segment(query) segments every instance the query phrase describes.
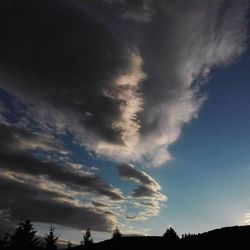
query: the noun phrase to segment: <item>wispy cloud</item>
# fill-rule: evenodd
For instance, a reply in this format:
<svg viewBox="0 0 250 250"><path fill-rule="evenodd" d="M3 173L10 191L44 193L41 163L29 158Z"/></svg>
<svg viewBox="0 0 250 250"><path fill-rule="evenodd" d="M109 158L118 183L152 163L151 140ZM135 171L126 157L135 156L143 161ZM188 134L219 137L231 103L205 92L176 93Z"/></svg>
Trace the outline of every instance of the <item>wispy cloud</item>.
<svg viewBox="0 0 250 250"><path fill-rule="evenodd" d="M93 230L102 231L111 230L115 222L110 215L103 212L98 212L94 209L87 207L83 204L79 204L75 203L73 197L54 190L54 191L47 189L36 184L37 178L33 177L33 183L28 182L25 180L25 176L14 174L16 173L4 171L0 177L0 185L1 189L6 191L0 193L1 201L1 210L6 211L8 220L17 222L22 218L29 218L37 222L52 223L79 229L83 229L90 226Z"/></svg>
<svg viewBox="0 0 250 250"><path fill-rule="evenodd" d="M121 190L110 185L100 177L87 168L79 164L60 160L60 154L56 159L48 160L46 156L52 152L55 151L64 155L65 151L60 143L57 145L57 140L40 135L9 124L0 124L0 189L5 191L0 193L0 210L5 215L1 217L1 223L9 224L17 221L24 217L32 220L38 222L52 223L72 228L83 229L90 227L94 230L99 231L109 231L114 227L117 217L110 207L116 207L115 203L125 201ZM106 207L100 205L103 200L108 204ZM95 198L95 204L90 202ZM42 150L46 153L41 154Z"/></svg>
<svg viewBox="0 0 250 250"><path fill-rule="evenodd" d="M126 218L132 220L144 220L149 217L158 215L162 206L161 203L167 200L167 196L160 192L161 188L160 184L154 179L149 175L143 171L135 169L133 165L123 163L118 166L119 175L122 179L134 182L134 183L138 184L133 191L131 195L131 203L140 210L137 214L127 215L126 214Z"/></svg>
<svg viewBox="0 0 250 250"><path fill-rule="evenodd" d="M19 142L20 138L18 138L16 131L26 133L22 130L16 128L12 126L1 125L0 136L1 137L0 164L6 169L13 170L18 172L22 172L34 175L46 176L47 178L57 182L60 182L66 185L70 188L81 191L91 192L95 192L101 195L107 196L111 199L116 200L122 200L123 196L119 190L112 189L110 185L96 175L90 172L87 172L83 170L75 169L74 165L66 162L62 165L54 161L47 161L39 159L23 149L22 144L29 145L25 142ZM36 141L40 141L39 145L43 142L43 138L41 136L41 142L35 135ZM28 136L29 140L33 135ZM32 143L32 150L34 147ZM46 140L46 144L48 143Z"/></svg>

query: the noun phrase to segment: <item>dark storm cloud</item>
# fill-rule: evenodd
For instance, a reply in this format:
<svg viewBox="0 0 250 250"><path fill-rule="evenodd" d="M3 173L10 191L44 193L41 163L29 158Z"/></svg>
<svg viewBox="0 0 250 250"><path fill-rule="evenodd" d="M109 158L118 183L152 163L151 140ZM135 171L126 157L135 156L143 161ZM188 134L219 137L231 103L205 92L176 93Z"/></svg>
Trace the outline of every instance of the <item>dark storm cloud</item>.
<svg viewBox="0 0 250 250"><path fill-rule="evenodd" d="M24 102L32 105L34 111L29 113L33 118L53 129L52 133L71 132L78 143L97 154L103 155L119 161L147 161L149 166L159 166L172 158L167 148L180 137L183 125L196 117L205 97L200 94L201 85L214 67L230 63L243 53L245 48L246 30L246 19L248 8L248 1L225 1L221 0L199 1L192 0L162 1L157 0L131 1L107 0L103 1L53 0L2 0L0 4L0 28L1 32L0 47L0 87L14 94Z"/></svg>
<svg viewBox="0 0 250 250"><path fill-rule="evenodd" d="M120 191L113 188L100 177L75 164L51 161L47 161L36 157L33 153L39 149L47 152L56 151L65 154L65 150L55 138L51 138L45 137L39 134L35 134L21 128L8 124L0 124L0 189L4 191L0 193L0 201L1 223L4 223L5 229L14 222L18 222L22 218L29 218L36 222L52 223L79 229L84 229L90 227L94 230L99 231L104 231L111 230L115 222L115 215L107 212L98 206L98 197L104 197L108 200L120 201L124 199ZM88 196L95 197L97 203L90 207L87 202Z"/></svg>
<svg viewBox="0 0 250 250"><path fill-rule="evenodd" d="M71 200L73 200L72 196L68 195L70 194L65 194L59 193L55 191L38 188L29 178L29 182L25 183L24 182L22 177L21 179L17 173L16 176L14 172L9 172L2 168L0 168L1 170L2 175L0 177L0 189L5 191L1 193L1 208L4 208L4 203L9 200L11 200L10 197L20 197L20 195L23 197L32 197L30 196L36 197L40 199L45 197L46 199L57 198L63 198Z"/></svg>
<svg viewBox="0 0 250 250"><path fill-rule="evenodd" d="M92 209L79 205L77 205L72 202L61 200L69 197L54 191L44 190L36 186L24 182L22 179L18 180L11 173L5 172L6 176L0 175L0 184L1 190L6 190L0 193L0 202L1 210L6 212L8 220L18 222L22 218L28 218L36 222L51 223L79 229L81 230L89 227L94 230L99 231L106 231L111 229L114 223L111 217L104 213L100 213Z"/></svg>
<svg viewBox="0 0 250 250"><path fill-rule="evenodd" d="M53 181L61 183L75 190L81 191L94 192L108 197L113 200L122 200L123 196L119 191L114 189L107 183L97 175L84 171L78 171L74 169L68 164L62 164L52 161L45 161L37 158L20 147L20 145L32 145L30 149L35 149L32 142L32 137L36 143L39 141L39 146L45 139L36 135L30 134L26 131L12 126L4 125L0 125L0 167L6 169L30 174L36 176L44 176ZM28 138L28 143L26 143L25 138ZM49 145L48 140L45 145Z"/></svg>
<svg viewBox="0 0 250 250"><path fill-rule="evenodd" d="M159 7L161 1L157 0L145 0L135 1L127 0L123 1L119 0L103 0L103 2L109 5L114 8L115 8L115 11L119 13L124 19L131 19L136 21L140 23L149 22L151 21L153 17L156 12L157 7Z"/></svg>
<svg viewBox="0 0 250 250"><path fill-rule="evenodd" d="M38 133L31 133L24 129L15 126L11 126L7 121L4 123L0 124L0 138L2 146L2 150L11 150L9 151L25 150L40 149L46 151L53 151L62 154L68 154L67 150L63 147L59 141L54 137L50 137L42 135Z"/></svg>
<svg viewBox="0 0 250 250"><path fill-rule="evenodd" d="M116 97L112 93L123 92L123 87L116 84L115 79L130 70L131 65L130 58L132 52L120 41L118 42L109 31L109 27L104 27L105 20L96 20L88 13L84 3L80 8L73 4L76 1L56 0L51 1L25 0L21 2L17 0L5 1L0 2L0 26L1 32L0 49L1 57L0 61L1 85L4 89L17 94L30 102L46 103L63 112L72 114L82 127L94 136L104 141L122 144L122 128L114 126L114 122L120 119L120 109L124 101Z"/></svg>

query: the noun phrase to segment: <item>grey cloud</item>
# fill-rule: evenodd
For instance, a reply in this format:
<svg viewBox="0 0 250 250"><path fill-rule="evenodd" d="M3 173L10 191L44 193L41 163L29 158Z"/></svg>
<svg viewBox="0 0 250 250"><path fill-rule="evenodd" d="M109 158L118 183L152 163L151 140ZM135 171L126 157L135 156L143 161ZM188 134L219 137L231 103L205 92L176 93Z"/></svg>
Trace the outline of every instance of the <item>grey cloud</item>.
<svg viewBox="0 0 250 250"><path fill-rule="evenodd" d="M12 1L11 5L6 1L1 1L1 20L8 20L8 30L5 25L1 27L2 36L6 38L0 42L0 49L2 56L0 61L1 69L1 87L19 96L26 101L52 106L55 110L64 114L68 119L71 115L89 136L113 144L123 144L123 127L118 124L122 117L121 110L127 105L123 95L130 94L132 99L137 99L137 86L133 86L119 76L127 76L134 67L131 57L138 52L133 48L129 49L121 40L117 41L107 27L101 22L106 20L97 20L88 13L84 2L81 7L72 1L36 1L24 0L21 5L18 1ZM139 81L142 76L135 80Z"/></svg>
<svg viewBox="0 0 250 250"><path fill-rule="evenodd" d="M108 207L108 204L103 202L96 201L92 201L92 204L96 207Z"/></svg>
<svg viewBox="0 0 250 250"><path fill-rule="evenodd" d="M16 151L17 150L38 150L40 149L46 151L54 151L58 153L64 154L68 154L67 150L66 150L56 138L51 136L52 137L45 136L38 133L30 132L22 128L16 127L17 126L12 126L7 122L5 123L0 124L1 129L0 136L1 142L4 146L6 150Z"/></svg>
<svg viewBox="0 0 250 250"><path fill-rule="evenodd" d="M5 201L10 200L14 197L22 195L23 197L26 196L33 196L38 198L39 199L45 197L50 199L55 198L55 199L59 198L63 198L69 200L73 200L73 197L69 194L65 194L54 191L53 190L45 189L38 188L35 182L34 183L30 183L30 178L28 183L27 180L24 185L24 181L26 179L19 175L15 175L15 173L6 171L6 170L2 168L1 167L0 184L1 190L4 190L1 195L1 200L2 208ZM38 178L37 177L37 182L39 182Z"/></svg>
<svg viewBox="0 0 250 250"><path fill-rule="evenodd" d="M140 90L144 100L143 111L138 114L140 139L129 159L142 160L150 166L159 166L172 158L167 148L180 137L183 124L191 122L196 117L205 97L202 93L202 83L208 80L211 72L214 68L231 63L243 53L246 47L248 1L218 1L214 0L208 1L179 0L175 1L153 1L151 8L154 13L151 17L151 21L146 24L134 24L129 26L128 33L137 46L143 59L143 69L148 77L142 82ZM119 6L124 6L123 11L129 11L129 6L133 5L133 1L108 1L118 8L118 12L120 12ZM136 1L136 4L152 3L150 1Z"/></svg>
<svg viewBox="0 0 250 250"><path fill-rule="evenodd" d="M138 213L126 215L127 220L145 220L149 217L158 215L162 206L162 202L167 201L167 196L160 192L161 188L158 182L151 177L151 176L147 174L143 171L137 170L133 165L124 163L118 166L118 173L121 178L138 184L134 189L131 195L132 200L131 202L139 211Z"/></svg>
<svg viewBox="0 0 250 250"><path fill-rule="evenodd" d="M172 158L168 151L168 147L180 137L182 126L196 117L204 98L200 92L202 84L207 78L213 68L230 63L244 51L246 35L246 27L247 1L212 1L162 1L161 8L155 16L154 21L151 26L146 27L148 31L143 40L143 45L139 46L144 60L144 69L147 73L148 77L142 86L142 90L145 101L144 110L140 115L141 127L140 133L141 139L138 149L152 165L158 166Z"/></svg>
<svg viewBox="0 0 250 250"><path fill-rule="evenodd" d="M196 117L201 106L205 99L201 92L202 82L206 81L213 68L231 63L244 52L246 36L246 20L248 8L248 1L225 1L221 0L199 1L192 0L162 1L104 1L100 3L91 1L47 0L41 1L25 0L21 3L17 0L10 1L4 0L0 2L0 28L2 38L0 44L0 87L12 93L34 109L30 114L33 119L52 128L51 133L71 132L76 142L99 155L103 155L119 161L145 161L150 166L159 166L172 158L167 148L180 137L183 125ZM130 21L136 19L137 13L142 20Z"/></svg>
<svg viewBox="0 0 250 250"><path fill-rule="evenodd" d="M160 204L156 203L158 202L152 201L146 200L148 201L144 201L139 204L141 205L152 208L156 207Z"/></svg>
<svg viewBox="0 0 250 250"><path fill-rule="evenodd" d="M158 194L159 193L151 189L146 186L140 186L138 187L133 191L132 196L135 197L151 197Z"/></svg>
<svg viewBox="0 0 250 250"><path fill-rule="evenodd" d="M120 177L126 180L128 180L136 183L139 184L134 190L132 194L133 197L137 197L155 198L158 200L163 200L161 201L168 199L158 191L161 190L161 187L157 181L155 180L149 175L143 171L137 170L132 164L128 164L124 163L118 166L118 172Z"/></svg>
<svg viewBox="0 0 250 250"><path fill-rule="evenodd" d="M101 213L81 205L77 205L72 202L66 202L56 198L64 198L64 196L55 192L42 190L34 185L30 185L29 183L19 182L5 176L0 176L0 184L1 190L5 190L5 192L1 192L0 197L0 206L2 210L6 212L8 220L13 222L17 222L22 218L28 218L35 222L40 222L57 224L82 230L88 227L97 231L107 231L112 229L114 222L113 218L105 213Z"/></svg>
<svg viewBox="0 0 250 250"><path fill-rule="evenodd" d="M121 163L118 167L119 176L123 178L124 179L130 180L140 184L140 185L152 187L150 188L154 189L160 189L160 187L158 183L150 176L144 172L142 171L137 170L132 164L128 164L124 163L122 165Z"/></svg>
<svg viewBox="0 0 250 250"><path fill-rule="evenodd" d="M29 139L32 138L32 135L27 136L27 132L12 126L0 125L0 164L3 168L16 171L21 172L27 173L33 175L45 176L49 179L57 182L62 183L75 190L82 191L90 192L94 192L98 194L106 196L113 200L122 200L123 198L122 194L118 190L111 188L111 186L98 176L92 173L84 171L78 171L73 169L70 165L64 164L60 164L56 162L52 161L44 161L37 158L24 150L19 148L19 138L15 136L17 130L19 134L25 134ZM35 140L38 140L37 136Z"/></svg>
<svg viewBox="0 0 250 250"><path fill-rule="evenodd" d="M151 21L156 13L157 6L158 8L160 4L160 0L142 0L138 1L122 0L103 0L103 2L112 6L119 14L122 18L126 19L133 20L140 23L146 23Z"/></svg>

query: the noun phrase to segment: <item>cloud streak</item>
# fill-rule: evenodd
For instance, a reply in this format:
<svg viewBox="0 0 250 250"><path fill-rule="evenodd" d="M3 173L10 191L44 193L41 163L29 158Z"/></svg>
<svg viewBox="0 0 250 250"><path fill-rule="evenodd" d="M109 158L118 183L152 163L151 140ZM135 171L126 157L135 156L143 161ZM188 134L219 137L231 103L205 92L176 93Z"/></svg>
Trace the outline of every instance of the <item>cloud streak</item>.
<svg viewBox="0 0 250 250"><path fill-rule="evenodd" d="M134 189L131 195L132 200L132 204L133 204L140 210L138 214L132 215L127 215L127 219L132 220L145 220L149 217L158 215L160 211L162 205L161 203L167 200L167 196L160 192L161 188L158 182L149 175L143 171L135 169L133 165L123 163L118 166L118 174L123 180L127 180L138 184Z"/></svg>
<svg viewBox="0 0 250 250"><path fill-rule="evenodd" d="M82 165L60 160L60 155L71 154L54 138L49 138L33 132L8 124L0 124L0 189L5 191L0 193L0 210L3 215L1 219L4 225L19 221L22 217L29 218L36 222L53 223L82 230L89 227L97 231L108 231L112 229L116 223L117 215L111 211L111 203L114 208L116 203L123 202L125 198L120 190L111 186L100 177L90 171ZM49 157L54 150L59 154L55 160L47 159L47 153ZM95 202L90 203L93 198Z"/></svg>
<svg viewBox="0 0 250 250"><path fill-rule="evenodd" d="M32 184L25 179L25 176L17 175L13 172L0 170L2 173L0 177L0 188L6 192L1 192L0 199L1 210L6 212L8 221L17 222L22 218L29 218L37 222L52 223L74 228L81 230L90 227L94 230L99 231L104 231L111 230L114 224L114 221L112 217L104 212L101 213L82 204L76 204L72 196L63 194L56 191L47 190L36 185L37 179L33 177L34 182Z"/></svg>
<svg viewBox="0 0 250 250"><path fill-rule="evenodd" d="M41 160L24 150L22 145L31 145L30 149L34 149L34 141L41 149L42 142L43 144L45 138L30 134L23 130L12 126L0 125L1 150L0 151L0 164L6 169L36 175L45 176L49 179L66 185L70 188L80 191L93 192L106 196L113 200L122 200L123 196L119 190L112 189L108 183L93 173L82 170L74 169L71 164L65 162L62 166L58 163L54 161L49 161ZM21 136L24 133L29 143ZM48 141L46 139L46 146L50 149ZM32 138L36 138L33 141Z"/></svg>

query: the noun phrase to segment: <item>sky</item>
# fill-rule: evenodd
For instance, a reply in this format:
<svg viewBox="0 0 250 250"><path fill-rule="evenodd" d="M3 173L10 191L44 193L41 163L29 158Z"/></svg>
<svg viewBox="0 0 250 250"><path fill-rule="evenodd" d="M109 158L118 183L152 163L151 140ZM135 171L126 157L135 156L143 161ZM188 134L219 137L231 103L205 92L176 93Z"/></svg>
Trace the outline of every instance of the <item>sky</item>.
<svg viewBox="0 0 250 250"><path fill-rule="evenodd" d="M179 234L204 232L218 227L250 224L250 154L250 81L249 72L250 60L248 19L249 15L249 0L212 0L206 1L186 0L143 0L139 1L119 0L1 0L0 7L0 202L0 219L3 230L7 230L24 218L31 219L39 233L44 234L52 223L63 240L80 241L85 230L90 227L95 242L109 238L113 229L118 226L123 234L162 235L168 226L172 226Z"/></svg>

